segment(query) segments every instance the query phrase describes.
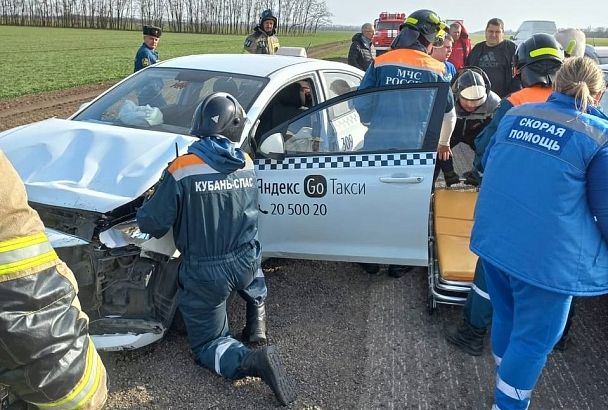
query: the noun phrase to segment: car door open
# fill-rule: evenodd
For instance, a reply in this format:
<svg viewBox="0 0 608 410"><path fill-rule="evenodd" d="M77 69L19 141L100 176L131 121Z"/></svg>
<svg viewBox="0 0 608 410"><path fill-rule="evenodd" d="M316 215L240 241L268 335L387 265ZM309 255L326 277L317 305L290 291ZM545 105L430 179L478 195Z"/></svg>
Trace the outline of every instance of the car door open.
<svg viewBox="0 0 608 410"><path fill-rule="evenodd" d="M428 215L437 145L449 87L447 83L392 86L358 91L335 98L312 109L262 135L254 144L258 147L255 160L260 196L259 233L264 255L295 258L385 263L426 266L428 258Z"/></svg>

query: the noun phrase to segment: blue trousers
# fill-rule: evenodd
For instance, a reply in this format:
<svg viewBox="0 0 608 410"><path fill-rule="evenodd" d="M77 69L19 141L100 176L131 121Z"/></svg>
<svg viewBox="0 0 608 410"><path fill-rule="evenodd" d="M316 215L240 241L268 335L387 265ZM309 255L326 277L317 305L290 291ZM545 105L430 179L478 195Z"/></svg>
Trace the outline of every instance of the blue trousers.
<svg viewBox="0 0 608 410"><path fill-rule="evenodd" d="M252 297L252 301L259 300L261 291L265 299L265 284L263 293L260 289L260 282L254 283L259 276L261 249L257 241L252 241L233 252L214 258L189 258L186 254L179 272L179 307L185 323L191 348L198 364L230 379L237 379L245 376L240 370L240 364L250 350L230 335L226 307L226 302L231 292L235 290L245 297Z"/></svg>
<svg viewBox="0 0 608 410"><path fill-rule="evenodd" d="M475 270L473 285L468 295L464 308L464 320L474 328L486 330L490 325L492 320L492 306L489 295L487 292L487 288L485 276L481 259L478 259Z"/></svg>
<svg viewBox="0 0 608 410"><path fill-rule="evenodd" d="M531 394L545 364L548 355L563 333L573 296L549 291L529 284L499 269L487 261L482 260L489 292L493 306L492 333L492 348L497 366L495 397L495 408L502 410L528 409Z"/></svg>

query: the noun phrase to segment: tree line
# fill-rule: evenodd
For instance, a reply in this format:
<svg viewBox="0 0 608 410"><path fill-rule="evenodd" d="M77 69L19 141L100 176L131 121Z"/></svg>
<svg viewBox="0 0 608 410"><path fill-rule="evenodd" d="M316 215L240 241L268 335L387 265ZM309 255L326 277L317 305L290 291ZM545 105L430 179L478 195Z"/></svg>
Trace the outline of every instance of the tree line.
<svg viewBox="0 0 608 410"><path fill-rule="evenodd" d="M251 31L254 26L258 24L260 12L270 7L278 18L280 33L298 35L315 32L321 27L331 23L331 15L324 0L125 0L0 0L0 24L7 25L124 30L136 30L143 24L150 24L158 26L167 31L193 33L224 34L243 34Z"/></svg>

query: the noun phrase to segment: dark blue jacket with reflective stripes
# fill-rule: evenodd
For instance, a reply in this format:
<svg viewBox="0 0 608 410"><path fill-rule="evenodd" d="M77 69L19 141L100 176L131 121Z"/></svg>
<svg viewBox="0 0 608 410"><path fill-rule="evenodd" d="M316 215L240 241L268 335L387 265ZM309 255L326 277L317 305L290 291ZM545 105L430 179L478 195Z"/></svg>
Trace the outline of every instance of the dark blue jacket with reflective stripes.
<svg viewBox="0 0 608 410"><path fill-rule="evenodd" d="M545 103L522 104L509 110L501 122L486 154L487 163L475 212L475 222L472 233L471 250L494 265L525 282L551 291L575 295L592 295L608 293L608 247L595 216L605 221L608 207L608 195L605 172L593 171L608 169L608 156L604 155L608 138L608 117L591 107L586 114L576 110L574 98L554 92ZM592 187L599 187L598 192L593 192Z"/></svg>
<svg viewBox="0 0 608 410"><path fill-rule="evenodd" d="M191 145L188 154L179 157L165 170L154 194L137 212L137 221L141 231L158 238L167 233L172 226L177 249L189 259L198 259L217 258L234 251L253 240L257 236L258 202L258 193L253 164L249 157L225 138L205 137Z"/></svg>

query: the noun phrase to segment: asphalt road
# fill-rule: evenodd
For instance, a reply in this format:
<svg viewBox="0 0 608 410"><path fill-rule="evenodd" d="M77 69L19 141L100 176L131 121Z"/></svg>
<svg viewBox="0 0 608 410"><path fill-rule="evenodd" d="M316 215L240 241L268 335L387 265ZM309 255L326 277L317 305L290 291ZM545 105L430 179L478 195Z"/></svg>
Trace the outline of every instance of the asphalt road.
<svg viewBox="0 0 608 410"><path fill-rule="evenodd" d="M269 289L268 308L270 341L280 347L286 363L298 386L300 398L290 407L296 409L488 409L492 404L494 365L488 346L482 357L471 357L455 349L444 340L442 332L445 324L460 320L462 309L440 306L431 317L426 310L426 271L420 269L400 279L389 278L384 271L377 275L368 275L356 264L274 259L265 264ZM108 409L270 409L279 407L270 390L258 379L231 382L195 365L190 356L185 336L170 332L167 338L151 348L137 352L102 354L111 378L111 391ZM531 409L605 409L608 401L608 327L605 319L608 313L608 297L581 299L572 330L572 343L567 351L552 353L533 398ZM240 331L244 321L244 303L236 297L231 306L231 326Z"/></svg>

